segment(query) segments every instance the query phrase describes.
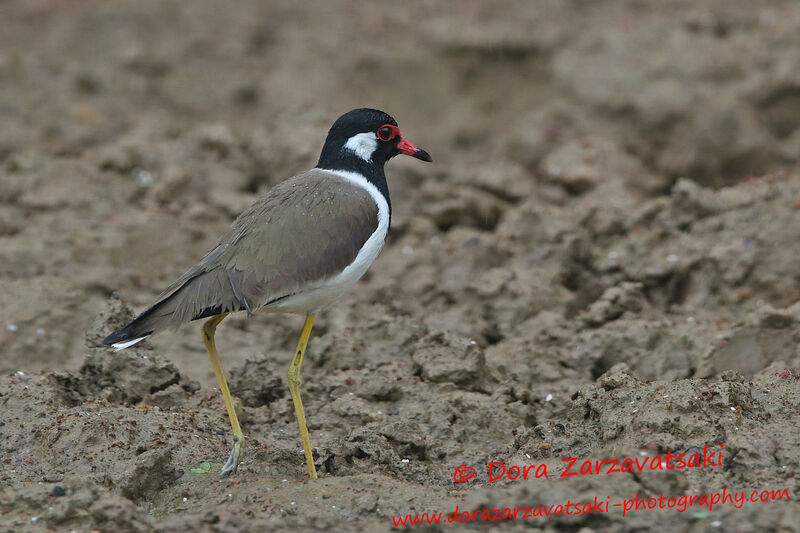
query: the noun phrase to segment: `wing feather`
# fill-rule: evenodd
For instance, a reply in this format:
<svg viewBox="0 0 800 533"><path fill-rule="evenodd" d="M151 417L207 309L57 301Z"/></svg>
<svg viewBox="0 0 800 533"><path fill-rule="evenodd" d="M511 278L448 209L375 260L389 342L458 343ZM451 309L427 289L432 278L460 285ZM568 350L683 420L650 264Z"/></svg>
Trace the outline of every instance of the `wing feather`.
<svg viewBox="0 0 800 533"><path fill-rule="evenodd" d="M124 328L127 338L224 312L243 310L251 312L268 303L301 291L304 287L336 275L353 262L361 248L378 227L378 207L366 190L330 172L315 169L284 181L266 193L237 218L224 238L196 264L165 290L149 308Z"/></svg>

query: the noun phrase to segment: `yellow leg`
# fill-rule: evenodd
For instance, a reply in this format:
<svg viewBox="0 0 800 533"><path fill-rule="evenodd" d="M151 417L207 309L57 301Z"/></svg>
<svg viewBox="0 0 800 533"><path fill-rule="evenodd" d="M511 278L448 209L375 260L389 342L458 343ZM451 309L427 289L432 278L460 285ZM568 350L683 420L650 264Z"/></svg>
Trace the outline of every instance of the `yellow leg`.
<svg viewBox="0 0 800 533"><path fill-rule="evenodd" d="M212 317L204 323L202 328L204 344L207 350L222 393L223 398L230 421L234 437L234 446L228 460L222 469L221 474L225 477L235 472L244 456L245 439L239 423L217 351L214 338L217 325L229 314L225 313Z"/></svg>
<svg viewBox="0 0 800 533"><path fill-rule="evenodd" d="M315 314L308 314L305 319L304 325L296 351L288 372L288 379L290 392L292 397L298 422L305 455L308 474L311 479L316 479L317 475L315 467L306 423L304 410L300 394L300 370L302 361L314 322L315 318Z"/></svg>

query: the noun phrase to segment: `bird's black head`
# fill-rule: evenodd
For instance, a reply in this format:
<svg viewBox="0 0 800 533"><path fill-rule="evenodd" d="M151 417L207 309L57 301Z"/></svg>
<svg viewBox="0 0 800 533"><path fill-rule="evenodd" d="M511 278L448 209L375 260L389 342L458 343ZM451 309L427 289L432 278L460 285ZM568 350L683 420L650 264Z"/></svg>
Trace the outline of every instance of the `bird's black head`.
<svg viewBox="0 0 800 533"><path fill-rule="evenodd" d="M385 162L399 154L409 155L424 161L432 161L428 153L402 138L396 121L389 115L376 109L360 108L347 112L335 121L328 134L317 166L321 168L358 171L368 176L378 169L381 173Z"/></svg>

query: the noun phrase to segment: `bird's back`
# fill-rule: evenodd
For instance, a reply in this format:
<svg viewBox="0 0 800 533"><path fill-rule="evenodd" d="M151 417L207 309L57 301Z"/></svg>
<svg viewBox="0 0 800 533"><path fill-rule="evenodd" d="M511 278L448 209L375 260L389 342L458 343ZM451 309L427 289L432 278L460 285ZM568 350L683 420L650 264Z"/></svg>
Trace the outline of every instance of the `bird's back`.
<svg viewBox="0 0 800 533"><path fill-rule="evenodd" d="M313 169L282 182L264 194L236 219L227 233L202 259L165 290L150 307L130 323L105 339L104 344L114 344L146 336L156 331L194 320L232 311L246 310L251 312L290 297L339 274L356 259L362 247L379 227L379 207L369 190L335 172Z"/></svg>

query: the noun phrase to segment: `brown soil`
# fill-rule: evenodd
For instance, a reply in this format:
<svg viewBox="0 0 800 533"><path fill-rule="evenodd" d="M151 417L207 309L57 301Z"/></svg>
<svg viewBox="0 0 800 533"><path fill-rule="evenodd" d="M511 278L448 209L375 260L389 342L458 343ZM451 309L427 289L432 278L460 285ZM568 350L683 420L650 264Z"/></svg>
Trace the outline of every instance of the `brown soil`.
<svg viewBox="0 0 800 533"><path fill-rule="evenodd" d="M0 3L0 459L0 531L197 531L389 531L395 514L559 504L581 501L787 488L791 500L700 508L607 513L410 528L448 531L466 527L550 531L799 531L800 433L800 3L736 0L637 2L358 2L67 1L14 0ZM285 374L303 319L292 316L232 317L221 326L217 337L248 439L247 457L235 479L218 479L232 441L226 415L195 323L118 354L99 346L100 338L144 306L206 251L260 191L314 164L325 130L340 113L364 105L393 113L408 138L433 154L435 164L393 160L388 167L394 212L391 240L356 292L318 318L303 371L303 391L320 478L308 482ZM721 466L560 478L567 456L600 461L720 448ZM488 481L487 462L548 465L549 478ZM478 468L475 479L454 484L453 472L461 463Z"/></svg>

